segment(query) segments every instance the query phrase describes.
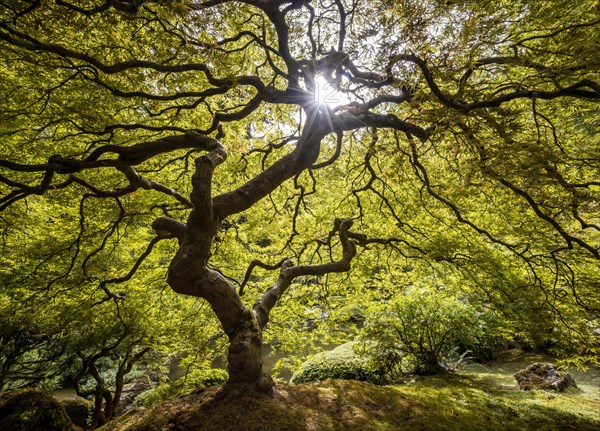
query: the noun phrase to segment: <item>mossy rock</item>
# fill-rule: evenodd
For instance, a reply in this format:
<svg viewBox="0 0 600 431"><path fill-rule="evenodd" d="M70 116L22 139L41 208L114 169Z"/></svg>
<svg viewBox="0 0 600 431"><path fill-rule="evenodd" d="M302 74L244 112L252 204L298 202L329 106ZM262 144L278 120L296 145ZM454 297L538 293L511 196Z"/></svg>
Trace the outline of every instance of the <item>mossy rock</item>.
<svg viewBox="0 0 600 431"><path fill-rule="evenodd" d="M537 362L518 372L514 375L519 385L520 389L525 390L554 390L561 392L570 386L577 388L575 381L568 373L564 372L558 371L553 364Z"/></svg>
<svg viewBox="0 0 600 431"><path fill-rule="evenodd" d="M78 426L84 429L90 429L91 418L94 406L92 402L78 396L68 396L70 397L63 398L59 400L60 403L73 423Z"/></svg>
<svg viewBox="0 0 600 431"><path fill-rule="evenodd" d="M73 431L79 429L70 420L65 410L59 402L50 396L41 391L30 389L16 391L5 393L0 395L0 430L13 431Z"/></svg>

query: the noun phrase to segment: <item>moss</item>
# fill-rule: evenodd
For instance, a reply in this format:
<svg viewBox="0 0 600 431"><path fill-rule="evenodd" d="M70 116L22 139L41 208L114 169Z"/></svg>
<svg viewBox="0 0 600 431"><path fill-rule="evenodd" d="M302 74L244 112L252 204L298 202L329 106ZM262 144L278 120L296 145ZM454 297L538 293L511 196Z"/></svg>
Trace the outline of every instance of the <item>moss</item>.
<svg viewBox="0 0 600 431"><path fill-rule="evenodd" d="M225 383L228 377L227 371L220 369L201 369L193 371L175 382L159 386L142 393L135 398L134 405L141 407L150 407L158 402L165 401L176 396L190 393L196 390Z"/></svg>
<svg viewBox="0 0 600 431"><path fill-rule="evenodd" d="M72 396L60 399L59 402L63 407L68 416L73 423L83 429L88 429L90 424L94 406L93 403L79 396Z"/></svg>
<svg viewBox="0 0 600 431"><path fill-rule="evenodd" d="M332 380L315 384L279 385L276 394L271 396L247 393L235 399L219 398L219 388L210 388L157 405L150 410L135 412L102 429L102 431L146 431L179 430L210 431L214 430L281 431L335 431L339 430L358 431L475 430L497 431L514 430L600 430L600 401L587 399L577 394L555 394L551 399L546 392L525 392L484 384L474 376L451 376L422 378L405 385L383 387L364 382Z"/></svg>
<svg viewBox="0 0 600 431"><path fill-rule="evenodd" d="M0 430L15 431L71 431L77 429L72 423L60 403L48 395L40 391L28 389L24 390L6 393L0 395Z"/></svg>
<svg viewBox="0 0 600 431"><path fill-rule="evenodd" d="M592 369L585 373L577 373L576 378L583 383L579 389L569 389L563 393L550 393L543 391L518 391L513 373L532 360L531 356L513 358L507 362L472 366L467 369L468 374L419 377L403 385L381 386L359 381L329 380L321 383L277 386L277 392L271 396L248 393L239 394L235 399L219 397L219 387L200 390L155 406L149 410L138 410L130 413L105 427L101 431L211 431L215 430L280 431L423 431L479 431L550 431L555 430L590 431L600 429L600 397L598 393L600 370Z"/></svg>

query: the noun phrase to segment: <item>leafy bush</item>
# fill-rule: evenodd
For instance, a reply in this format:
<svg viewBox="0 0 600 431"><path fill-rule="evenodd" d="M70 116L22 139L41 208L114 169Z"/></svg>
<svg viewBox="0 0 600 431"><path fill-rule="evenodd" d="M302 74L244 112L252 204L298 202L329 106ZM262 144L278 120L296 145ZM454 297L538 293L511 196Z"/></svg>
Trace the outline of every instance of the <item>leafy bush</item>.
<svg viewBox="0 0 600 431"><path fill-rule="evenodd" d="M361 335L364 349L368 350L373 362L370 367L385 370L387 379L395 380L402 372L415 372L419 374L432 374L445 370L441 364L446 357L452 354L457 346L469 346L475 343L480 332L475 309L467 303L452 297L444 297L431 293L417 292L404 296L373 311L366 320L365 327Z"/></svg>
<svg viewBox="0 0 600 431"><path fill-rule="evenodd" d="M135 398L134 403L136 406L149 407L160 402L164 401L179 395L186 394L198 389L225 383L228 377L228 373L224 370L220 369L203 369L192 371L180 379L172 383L159 386L156 388L142 393Z"/></svg>
<svg viewBox="0 0 600 431"><path fill-rule="evenodd" d="M357 348L364 356L368 358L367 367L378 370L378 374L381 381L388 383L397 382L401 376L411 367L411 361L398 346L391 344L379 342L364 339L359 342Z"/></svg>
<svg viewBox="0 0 600 431"><path fill-rule="evenodd" d="M380 372L371 366L372 362L369 357L361 352L355 342L350 342L341 345L332 350L319 353L315 355L302 364L301 368L291 378L290 383L296 384L321 381L329 379L340 379L366 381L379 384L385 383Z"/></svg>
<svg viewBox="0 0 600 431"><path fill-rule="evenodd" d="M463 346L466 349L470 350L472 356L484 361L498 358L499 354L508 349L510 344L513 339L513 332L509 330L496 314L489 312L485 312L477 313L477 320L478 330L474 332L473 337L470 343Z"/></svg>
<svg viewBox="0 0 600 431"><path fill-rule="evenodd" d="M365 319L365 307L361 304L352 303L346 306L340 308L338 312L339 318L341 320L351 324L362 324Z"/></svg>

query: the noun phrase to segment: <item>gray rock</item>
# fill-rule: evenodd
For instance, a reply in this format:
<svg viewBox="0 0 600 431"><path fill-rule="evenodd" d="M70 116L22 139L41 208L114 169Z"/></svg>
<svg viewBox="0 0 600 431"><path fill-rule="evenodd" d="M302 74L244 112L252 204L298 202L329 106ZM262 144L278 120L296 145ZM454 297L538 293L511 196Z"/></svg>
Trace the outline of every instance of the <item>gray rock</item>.
<svg viewBox="0 0 600 431"><path fill-rule="evenodd" d="M130 384L124 385L122 393L120 402L118 408L118 412L122 413L127 411L134 407L133 403L136 397L140 394L150 389L152 389L153 385L151 380L148 375L141 375L137 380Z"/></svg>
<svg viewBox="0 0 600 431"><path fill-rule="evenodd" d="M554 390L559 392L563 391L570 386L577 387L576 383L569 373L558 371L552 363L535 363L518 372L514 375L521 390L534 390L538 389L549 390Z"/></svg>

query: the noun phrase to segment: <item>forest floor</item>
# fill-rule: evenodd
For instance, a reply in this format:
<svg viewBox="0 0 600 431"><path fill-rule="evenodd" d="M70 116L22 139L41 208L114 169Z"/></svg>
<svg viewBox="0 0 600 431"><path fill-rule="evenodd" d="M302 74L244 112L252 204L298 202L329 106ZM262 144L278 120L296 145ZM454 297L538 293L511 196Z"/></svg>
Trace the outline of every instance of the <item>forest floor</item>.
<svg viewBox="0 0 600 431"><path fill-rule="evenodd" d="M244 395L234 400L214 398L219 388L210 388L171 400L147 410L134 410L105 427L101 431L178 431L223 430L266 431L343 430L370 431L499 430L570 430L600 430L600 369L591 369L585 372L571 372L579 386L561 393L542 391L518 391L513 374L531 363L549 358L522 354L492 363L468 366L456 374L409 379L401 385L381 386L355 381L328 381L316 384L292 385L278 384L275 396Z"/></svg>

